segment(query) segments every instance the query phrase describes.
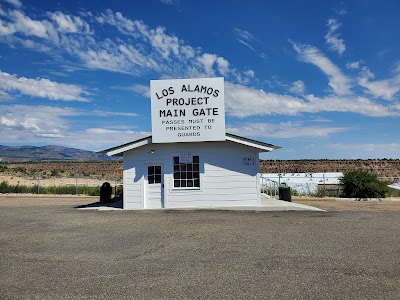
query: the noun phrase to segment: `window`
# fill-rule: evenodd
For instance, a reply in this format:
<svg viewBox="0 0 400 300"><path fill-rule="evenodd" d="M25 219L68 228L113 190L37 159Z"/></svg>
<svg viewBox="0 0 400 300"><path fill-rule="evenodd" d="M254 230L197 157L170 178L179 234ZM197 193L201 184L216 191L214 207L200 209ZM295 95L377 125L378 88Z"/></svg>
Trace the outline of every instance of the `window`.
<svg viewBox="0 0 400 300"><path fill-rule="evenodd" d="M151 184L156 184L161 183L161 175L162 177L161 170L161 166L148 166L148 183Z"/></svg>
<svg viewBox="0 0 400 300"><path fill-rule="evenodd" d="M173 178L174 176L174 188L200 188L200 179L199 160L199 156L192 156L192 163L180 163L179 156L173 157L174 171Z"/></svg>

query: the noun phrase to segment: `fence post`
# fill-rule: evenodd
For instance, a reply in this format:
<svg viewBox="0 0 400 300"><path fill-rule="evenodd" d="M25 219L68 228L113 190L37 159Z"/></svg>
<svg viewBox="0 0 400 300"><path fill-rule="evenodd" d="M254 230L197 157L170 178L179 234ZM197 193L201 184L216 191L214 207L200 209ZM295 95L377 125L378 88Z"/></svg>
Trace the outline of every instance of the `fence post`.
<svg viewBox="0 0 400 300"><path fill-rule="evenodd" d="M37 193L40 194L40 172L38 172L38 186Z"/></svg>
<svg viewBox="0 0 400 300"><path fill-rule="evenodd" d="M76 184L76 195L78 195L78 176L79 175L75 174Z"/></svg>

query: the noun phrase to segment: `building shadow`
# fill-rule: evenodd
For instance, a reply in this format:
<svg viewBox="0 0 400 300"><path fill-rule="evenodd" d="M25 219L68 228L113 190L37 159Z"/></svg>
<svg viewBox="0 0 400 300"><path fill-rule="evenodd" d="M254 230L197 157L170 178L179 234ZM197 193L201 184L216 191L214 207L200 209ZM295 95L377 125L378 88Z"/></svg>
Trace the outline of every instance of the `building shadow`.
<svg viewBox="0 0 400 300"><path fill-rule="evenodd" d="M98 208L105 207L121 209L123 208L123 205L122 196L118 195L114 197L112 197L110 202L106 203L101 203L100 201L92 203L76 206L73 208Z"/></svg>

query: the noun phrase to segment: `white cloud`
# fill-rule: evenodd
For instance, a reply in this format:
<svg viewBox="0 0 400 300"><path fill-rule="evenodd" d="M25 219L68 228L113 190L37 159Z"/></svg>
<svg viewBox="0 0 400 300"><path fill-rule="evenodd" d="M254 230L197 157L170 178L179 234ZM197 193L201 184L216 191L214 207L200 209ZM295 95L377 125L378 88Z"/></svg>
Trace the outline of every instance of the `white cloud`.
<svg viewBox="0 0 400 300"><path fill-rule="evenodd" d="M102 117L113 116L119 116L132 117L136 117L139 115L135 113L121 112L104 111L98 110L94 110L89 113L88 114L92 116L98 116Z"/></svg>
<svg viewBox="0 0 400 300"><path fill-rule="evenodd" d="M215 76L214 69L213 71L213 66L217 59L217 56L214 54L205 53L200 57L198 57L198 61L202 67L203 70L206 76L212 77Z"/></svg>
<svg viewBox="0 0 400 300"><path fill-rule="evenodd" d="M18 8L22 6L22 5L21 1L17 0L3 0L15 6L15 7L19 7Z"/></svg>
<svg viewBox="0 0 400 300"><path fill-rule="evenodd" d="M218 57L216 61L217 65L217 68L220 74L223 75L227 74L229 71L229 62L225 59L222 57Z"/></svg>
<svg viewBox="0 0 400 300"><path fill-rule="evenodd" d="M299 94L304 94L306 88L304 82L300 80L294 82L293 83L289 90L294 93Z"/></svg>
<svg viewBox="0 0 400 300"><path fill-rule="evenodd" d="M4 91L16 91L29 96L35 97L46 98L52 100L75 101L90 101L81 95L86 94L90 94L80 87L76 85L59 83L43 78L36 78L36 79L21 77L18 78L16 75L12 75L5 72L0 72L0 89Z"/></svg>
<svg viewBox="0 0 400 300"><path fill-rule="evenodd" d="M324 73L328 76L329 80L329 85L336 94L341 95L351 94L351 87L349 78L342 74L339 68L335 65L315 47L309 45L305 45L297 44L292 42L294 48L299 55L301 59L316 66Z"/></svg>
<svg viewBox="0 0 400 300"><path fill-rule="evenodd" d="M224 58L215 54L203 53L201 48L193 48L175 36L167 33L165 28L161 27L151 28L139 20L131 20L125 17L119 12L114 13L110 9L96 16L90 13L81 14L79 17L65 14L61 12L47 12L45 20L34 20L27 16L21 11L5 11L6 16L0 22L0 32L8 37L2 41L13 46L18 45L42 52L50 52L54 50L59 50L67 53L85 67L92 69L99 69L138 76L155 72L162 74L166 77L190 77L223 76L228 77L240 73L230 67L229 62ZM96 36L91 31L90 22L97 22L101 24L101 28L97 28ZM116 30L129 38L122 39L111 33ZM101 39L102 33L106 33L109 38Z"/></svg>
<svg viewBox="0 0 400 300"><path fill-rule="evenodd" d="M292 115L297 114L302 111L304 104L302 100L291 96L284 95L280 95L273 93L267 93L261 90L258 90L238 84L234 84L229 82L225 82L225 99L226 110L229 115L239 117L245 117L253 115L287 114Z"/></svg>
<svg viewBox="0 0 400 300"><path fill-rule="evenodd" d="M16 32L20 32L27 36L34 36L42 38L48 38L49 36L48 30L49 32L51 25L49 22L44 22L33 20L21 12L19 11L12 11L10 14L11 18L15 20L12 26Z"/></svg>
<svg viewBox="0 0 400 300"><path fill-rule="evenodd" d="M377 153L386 153L386 155L384 154L380 154L381 157L385 157L389 158L391 157L395 157L399 156L397 155L400 150L400 144L398 143L376 144L371 143L367 144L354 144L348 143L344 144L340 143L335 143L337 144L330 144L329 147L334 149L341 150L354 151L358 152L361 150L364 152L370 152L374 154ZM391 153L393 154L388 154Z"/></svg>
<svg viewBox="0 0 400 300"><path fill-rule="evenodd" d="M284 114L293 115L305 112L334 111L349 111L374 116L398 115L399 111L394 103L389 107L375 103L367 98L354 96L351 90L352 82L337 66L314 46L291 43L302 60L316 66L327 76L334 95L327 97L304 96L305 87L303 81L297 81L291 86L285 85L286 91L297 93L303 97L294 97L283 94L268 93L242 85L257 81L252 70L239 71L232 67L228 60L216 54L206 53L201 49L186 45L184 41L173 35L167 33L166 29L162 27L151 28L139 20L128 19L121 13L108 10L96 16L90 13L80 14L80 17L57 12L46 14L47 20L34 20L17 11L5 11L6 16L0 25L0 29L5 28L3 32L9 35L2 41L13 46L18 45L39 51L48 52L52 50L63 51L76 59L80 66L92 69L100 69L138 76L158 74L165 78L224 76L227 82L227 87L234 87L227 94L227 112L233 116L244 117L254 115ZM31 79L3 73L0 76L0 85L3 97L14 96L11 92L18 92L37 97L46 97L50 99L85 101L88 94L84 89L76 85L70 85L53 82L48 79ZM382 95L387 98L394 97L398 91L393 83L385 85L385 81L372 81L372 76L360 75L360 84L372 95ZM234 31L237 38L246 43L258 43L257 39L248 31L235 28ZM329 28L334 34L341 24L332 21ZM149 91L134 85L133 89L147 96ZM100 32L91 35L91 26ZM122 38L115 34L116 31L124 35ZM367 74L368 68L362 71ZM234 85L229 82L241 83ZM354 63L350 67L357 67ZM100 39L105 36L109 38Z"/></svg>
<svg viewBox="0 0 400 300"><path fill-rule="evenodd" d="M74 108L66 107L37 106L27 105L0 105L0 122L1 142L4 144L26 144L37 143L40 137L42 142L47 140L51 143L56 144L84 149L100 150L135 140L152 134L148 132L137 131L127 128L112 129L98 127L74 130L70 126L72 122L70 118L87 115L99 117L126 116L136 115L122 112L108 112L104 113L99 111L81 111Z"/></svg>
<svg viewBox="0 0 400 300"><path fill-rule="evenodd" d="M389 107L378 104L364 97L356 96L346 96L342 97L336 96L332 96L321 98L311 95L307 95L304 99L285 95L281 95L251 88L238 84L234 84L229 82L225 82L226 111L228 115L242 118L257 115L295 115L306 112L312 113L323 112L352 112L370 116L379 117L386 116L399 115L400 111L394 106Z"/></svg>
<svg viewBox="0 0 400 300"><path fill-rule="evenodd" d="M13 99L13 97L9 95L9 94L2 90L0 90L0 101L5 101Z"/></svg>
<svg viewBox="0 0 400 300"><path fill-rule="evenodd" d="M252 70L247 70L243 72L246 76L250 77L254 77L255 76L255 72Z"/></svg>
<svg viewBox="0 0 400 300"><path fill-rule="evenodd" d="M253 34L252 34L249 32L248 31L237 28L234 28L233 30L234 34L240 39L249 42L255 41L256 39Z"/></svg>
<svg viewBox="0 0 400 300"><path fill-rule="evenodd" d="M393 100L395 95L400 91L400 76L398 76L390 79L371 81L366 77L362 77L358 80L359 85L367 89L367 92L375 97L381 98L385 100Z"/></svg>
<svg viewBox="0 0 400 300"><path fill-rule="evenodd" d="M244 45L253 51L256 51L254 47L251 44L257 41L257 39L249 32L248 31L237 28L235 28L234 27L233 32L238 42Z"/></svg>
<svg viewBox="0 0 400 300"><path fill-rule="evenodd" d="M331 96L322 98L316 97L312 95L309 95L305 98L311 102L307 106L305 111L312 112L351 112L364 115L373 117L396 116L400 115L400 111L395 109L394 106L390 107L379 104L367 98L360 96L347 96L343 97L335 96Z"/></svg>
<svg viewBox="0 0 400 300"><path fill-rule="evenodd" d="M151 97L150 91L150 87L147 85L135 84L127 88L146 97L150 99Z"/></svg>
<svg viewBox="0 0 400 300"><path fill-rule="evenodd" d="M345 2L343 1L341 1L335 9L336 13L341 16L347 15L348 13L347 6Z"/></svg>
<svg viewBox="0 0 400 300"><path fill-rule="evenodd" d="M340 35L336 31L341 27L341 23L337 22L339 21L335 19L329 19L327 24L328 30L327 34L325 35L325 39L327 43L330 47L333 50L339 53L339 54L343 54L343 53L346 49L343 39L339 38Z"/></svg>
<svg viewBox="0 0 400 300"><path fill-rule="evenodd" d="M62 117L76 115L76 111L71 108L60 108L45 106L10 105L2 105L0 111L0 126L2 134L2 143L10 143L27 140L32 141L37 137L54 138L63 136L62 132L67 126L67 121Z"/></svg>
<svg viewBox="0 0 400 300"><path fill-rule="evenodd" d="M395 100L395 96L399 93L400 89L400 71L396 65L394 68L394 77L382 80L375 80L375 75L370 71L368 67L364 66L361 69L360 74L358 78L358 84L367 90L365 91L374 97L390 101Z"/></svg>
<svg viewBox="0 0 400 300"><path fill-rule="evenodd" d="M90 33L90 28L89 24L82 20L80 17L76 16L66 15L59 11L58 11L54 13L49 13L50 18L54 21L57 25L58 30L62 32L73 33L83 33L87 34Z"/></svg>
<svg viewBox="0 0 400 300"><path fill-rule="evenodd" d="M359 61L352 62L348 62L346 65L347 68L350 69L359 69L361 65L362 61L363 60L359 60Z"/></svg>
<svg viewBox="0 0 400 300"><path fill-rule="evenodd" d="M81 149L85 149L94 151L98 151L102 150L119 145L134 141L141 138L146 137L151 135L151 132L143 131L138 131L126 129L112 129L95 127L73 132L68 132L65 138L60 139L58 143L64 145Z"/></svg>
<svg viewBox="0 0 400 300"><path fill-rule="evenodd" d="M248 136L255 137L259 137L261 136L271 138L316 138L320 138L327 137L332 134L346 131L350 130L348 128L340 127L307 126L300 123L282 122L277 124L271 123L252 123L240 124L239 126L229 127L227 128L227 132Z"/></svg>

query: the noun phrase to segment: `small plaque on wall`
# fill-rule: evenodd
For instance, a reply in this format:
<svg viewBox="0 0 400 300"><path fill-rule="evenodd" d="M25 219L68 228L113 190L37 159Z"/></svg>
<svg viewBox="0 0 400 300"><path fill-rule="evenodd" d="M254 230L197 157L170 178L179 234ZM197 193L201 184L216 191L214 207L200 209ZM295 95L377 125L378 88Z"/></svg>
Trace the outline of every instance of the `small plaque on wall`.
<svg viewBox="0 0 400 300"><path fill-rule="evenodd" d="M179 156L179 163L192 163L193 161L193 157L192 153L180 153Z"/></svg>
<svg viewBox="0 0 400 300"><path fill-rule="evenodd" d="M246 166L254 166L255 164L255 158L253 157L243 157L243 165Z"/></svg>

